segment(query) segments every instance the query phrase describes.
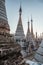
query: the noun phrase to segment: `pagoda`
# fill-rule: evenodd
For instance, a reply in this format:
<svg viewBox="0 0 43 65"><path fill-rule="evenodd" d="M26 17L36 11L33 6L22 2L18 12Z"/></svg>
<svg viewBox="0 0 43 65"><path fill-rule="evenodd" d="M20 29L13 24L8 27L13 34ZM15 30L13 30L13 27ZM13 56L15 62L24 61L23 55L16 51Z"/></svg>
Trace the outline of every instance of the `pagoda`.
<svg viewBox="0 0 43 65"><path fill-rule="evenodd" d="M21 16L22 14L22 9L20 4L19 15L19 19L17 27L15 34L15 39L22 47L22 42L24 42L25 37L23 29L22 20Z"/></svg>
<svg viewBox="0 0 43 65"><path fill-rule="evenodd" d="M30 23L28 19L28 27L26 37L26 41L25 45L26 49L26 53L27 57L29 57L30 60L32 60L34 55L35 50L36 52L36 47L35 46L36 44L33 32L33 21L31 16L31 32L30 29Z"/></svg>
<svg viewBox="0 0 43 65"><path fill-rule="evenodd" d="M15 38L16 42L22 47L20 48L24 49L25 37L23 29L22 20L21 16L22 14L22 9L20 4L19 15L19 19L17 27L14 38ZM23 50L20 52L24 53L24 51Z"/></svg>
<svg viewBox="0 0 43 65"><path fill-rule="evenodd" d="M30 53L29 48L30 50L30 46L34 43L32 43L32 39L30 30L29 25L29 20L28 22L28 28L26 36L26 44L27 48L26 46L26 52L29 53Z"/></svg>
<svg viewBox="0 0 43 65"><path fill-rule="evenodd" d="M13 34L10 34L10 27L9 26L7 17L6 13L5 0L0 0L0 65L25 65L25 60L23 58L21 52L20 54L21 48L21 47L18 43L17 45L14 39ZM20 8L20 10L21 10L21 9ZM20 15L21 15L21 14L20 13Z"/></svg>

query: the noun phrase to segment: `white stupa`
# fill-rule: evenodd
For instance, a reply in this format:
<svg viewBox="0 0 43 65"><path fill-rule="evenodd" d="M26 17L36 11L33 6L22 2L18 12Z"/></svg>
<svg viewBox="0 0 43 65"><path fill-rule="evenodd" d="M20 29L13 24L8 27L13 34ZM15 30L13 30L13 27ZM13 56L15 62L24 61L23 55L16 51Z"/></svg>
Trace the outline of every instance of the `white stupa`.
<svg viewBox="0 0 43 65"><path fill-rule="evenodd" d="M25 37L23 29L22 20L21 18L22 10L20 5L19 14L19 19L17 27L15 34L15 40L19 43L21 44L19 45L23 45L20 43L24 42Z"/></svg>
<svg viewBox="0 0 43 65"><path fill-rule="evenodd" d="M29 22L28 23L28 28L26 38L26 44L28 49L27 52L29 52L29 47L30 49L31 45L34 51L35 41L33 35L33 27L32 23L33 25L32 20L31 18L31 31L30 33Z"/></svg>
<svg viewBox="0 0 43 65"><path fill-rule="evenodd" d="M21 6L20 4L19 15L19 19L17 27L14 38L15 38L16 42L22 46L20 47L24 50L25 38L23 27L22 22L22 17L21 19L22 11ZM23 51L21 51L23 54L24 56L25 52Z"/></svg>
<svg viewBox="0 0 43 65"><path fill-rule="evenodd" d="M36 59L34 60L40 63L43 63L43 39L41 43L39 46L38 50L37 50L34 58Z"/></svg>

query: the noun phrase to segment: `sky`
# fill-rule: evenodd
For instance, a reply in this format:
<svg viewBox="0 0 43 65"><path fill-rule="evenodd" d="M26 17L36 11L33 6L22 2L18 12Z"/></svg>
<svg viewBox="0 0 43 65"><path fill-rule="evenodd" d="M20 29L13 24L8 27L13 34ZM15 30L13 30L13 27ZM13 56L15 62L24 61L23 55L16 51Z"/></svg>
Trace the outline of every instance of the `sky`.
<svg viewBox="0 0 43 65"><path fill-rule="evenodd" d="M26 34L28 26L27 21L28 23L28 19L31 25L31 16L32 14L33 23L33 27L34 35L37 31L38 35L43 32L43 0L20 0L22 1L18 0L6 0L6 6L7 14L8 22L10 26L11 33L15 33L17 26L19 18L19 13L20 3L21 1L22 13L22 22L25 35Z"/></svg>

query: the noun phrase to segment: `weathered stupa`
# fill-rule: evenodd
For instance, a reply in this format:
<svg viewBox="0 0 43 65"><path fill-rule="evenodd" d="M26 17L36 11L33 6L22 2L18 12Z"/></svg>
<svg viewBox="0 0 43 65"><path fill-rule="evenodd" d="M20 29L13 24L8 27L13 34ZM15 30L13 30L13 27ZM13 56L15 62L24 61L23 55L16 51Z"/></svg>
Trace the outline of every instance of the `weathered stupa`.
<svg viewBox="0 0 43 65"><path fill-rule="evenodd" d="M30 30L29 25L30 27L29 22L28 20L28 28L26 36L26 46L27 46L26 50L27 54L29 54L33 52L32 50L34 49L35 41L34 43L33 34L33 27L32 23L33 25L32 20L31 18L31 33Z"/></svg>
<svg viewBox="0 0 43 65"><path fill-rule="evenodd" d="M26 49L24 49L25 37L23 28L21 15L22 15L22 9L20 4L19 15L19 19L17 27L14 38L15 38L16 42L21 46L22 49L21 52L25 57L25 53L24 50Z"/></svg>
<svg viewBox="0 0 43 65"><path fill-rule="evenodd" d="M0 65L25 65L25 63L21 53L20 54L21 48L22 47L18 44L15 43L17 42L15 42L12 34L10 34L10 30L8 22L6 13L5 0L0 0ZM21 9L20 8L20 10L21 10Z"/></svg>
<svg viewBox="0 0 43 65"><path fill-rule="evenodd" d="M37 49L36 53L34 57L35 61L40 62L38 63L43 63L43 39L41 43L39 46L38 51Z"/></svg>
<svg viewBox="0 0 43 65"><path fill-rule="evenodd" d="M22 43L24 43L25 36L24 33L23 28L21 15L22 15L22 9L20 4L19 15L19 19L17 27L15 34L15 38L16 42L18 42L22 47Z"/></svg>
<svg viewBox="0 0 43 65"><path fill-rule="evenodd" d="M31 53L30 52L29 49L30 51L30 47L33 43L32 44L32 39L29 26L29 21L28 24L28 28L26 36L26 47L27 45L26 50L27 54ZM32 49L31 48L31 50L32 50Z"/></svg>
<svg viewBox="0 0 43 65"><path fill-rule="evenodd" d="M36 51L36 47L35 46L36 44L33 31L33 21L31 16L31 32L30 29L30 22L28 20L28 27L26 37L26 44L25 42L26 52L25 50L26 54L27 55L25 56L31 60L33 59L35 51Z"/></svg>
<svg viewBox="0 0 43 65"><path fill-rule="evenodd" d="M0 32L5 33L3 32L8 33L10 32L10 30L7 18L5 5L5 0L0 0Z"/></svg>

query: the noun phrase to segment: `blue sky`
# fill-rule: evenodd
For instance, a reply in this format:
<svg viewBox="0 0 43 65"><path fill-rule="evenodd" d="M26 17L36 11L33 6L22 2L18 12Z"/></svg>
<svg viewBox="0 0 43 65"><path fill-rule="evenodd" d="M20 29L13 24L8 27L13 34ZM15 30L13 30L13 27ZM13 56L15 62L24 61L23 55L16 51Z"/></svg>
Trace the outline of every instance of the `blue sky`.
<svg viewBox="0 0 43 65"><path fill-rule="evenodd" d="M24 32L26 35L27 30L27 26L28 18L30 23L31 23L31 16L32 14L33 21L33 25L34 35L37 30L38 35L39 34L43 32L43 0L21 0L22 10L22 20ZM20 0L6 0L6 6L7 14L9 25L10 25L11 33L15 33L17 27L19 16L19 12L20 4Z"/></svg>

